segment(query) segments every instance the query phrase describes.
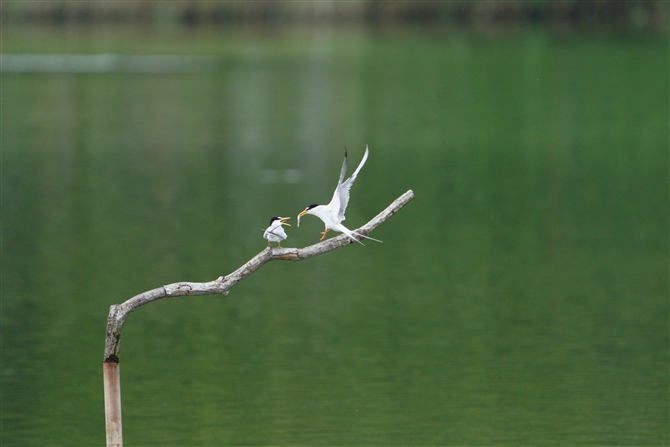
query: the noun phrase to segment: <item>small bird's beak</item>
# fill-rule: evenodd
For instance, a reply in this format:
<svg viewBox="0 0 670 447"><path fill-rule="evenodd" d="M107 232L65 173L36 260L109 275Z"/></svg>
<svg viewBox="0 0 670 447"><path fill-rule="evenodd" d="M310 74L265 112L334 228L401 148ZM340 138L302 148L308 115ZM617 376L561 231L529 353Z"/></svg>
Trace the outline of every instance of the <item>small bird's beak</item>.
<svg viewBox="0 0 670 447"><path fill-rule="evenodd" d="M305 215L308 214L308 211L309 210L305 209L298 215L297 220L297 224L298 228L300 224L300 218Z"/></svg>
<svg viewBox="0 0 670 447"><path fill-rule="evenodd" d="M290 219L290 217L289 217L284 217L280 218L281 220L281 225L292 226L284 221Z"/></svg>

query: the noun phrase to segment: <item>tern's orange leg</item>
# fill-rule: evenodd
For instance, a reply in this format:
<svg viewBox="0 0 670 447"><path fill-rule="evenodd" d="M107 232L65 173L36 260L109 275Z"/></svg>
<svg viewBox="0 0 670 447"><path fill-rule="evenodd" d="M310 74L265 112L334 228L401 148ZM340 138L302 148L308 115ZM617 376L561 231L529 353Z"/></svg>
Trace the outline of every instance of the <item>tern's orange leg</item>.
<svg viewBox="0 0 670 447"><path fill-rule="evenodd" d="M328 229L326 230L325 231L320 233L321 235L322 233L322 237L320 239L321 242L326 236L326 235L330 230Z"/></svg>
<svg viewBox="0 0 670 447"><path fill-rule="evenodd" d="M281 248L280 242L278 242L278 244L277 248Z"/></svg>

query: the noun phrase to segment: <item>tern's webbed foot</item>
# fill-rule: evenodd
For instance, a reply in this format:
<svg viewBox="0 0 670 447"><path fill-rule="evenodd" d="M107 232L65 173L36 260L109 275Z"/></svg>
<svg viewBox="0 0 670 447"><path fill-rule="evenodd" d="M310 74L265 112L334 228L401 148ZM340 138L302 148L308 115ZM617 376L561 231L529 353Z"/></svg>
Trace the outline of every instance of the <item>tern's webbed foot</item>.
<svg viewBox="0 0 670 447"><path fill-rule="evenodd" d="M320 241L323 241L326 236L326 234L331 230L324 230L326 231L319 233L323 236L320 239Z"/></svg>

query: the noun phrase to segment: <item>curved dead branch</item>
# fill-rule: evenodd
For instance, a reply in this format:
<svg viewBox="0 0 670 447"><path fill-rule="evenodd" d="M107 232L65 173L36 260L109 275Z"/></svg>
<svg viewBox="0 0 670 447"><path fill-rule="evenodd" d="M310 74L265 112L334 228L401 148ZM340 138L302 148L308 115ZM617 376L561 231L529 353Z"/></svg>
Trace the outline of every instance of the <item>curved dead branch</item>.
<svg viewBox="0 0 670 447"><path fill-rule="evenodd" d="M267 262L275 260L300 261L326 253L355 242L345 235L341 235L304 248L280 248L268 247L232 273L226 276L222 276L213 281L204 283L180 282L167 285L142 293L133 297L121 304L112 305L108 316L106 337L104 353L104 361L118 363L118 356L120 345L121 329L128 316L135 310L141 306L162 298L216 294L227 295L233 286L253 273ZM414 193L410 190L399 197L384 210L363 226L354 231L366 236L398 211L414 197Z"/></svg>

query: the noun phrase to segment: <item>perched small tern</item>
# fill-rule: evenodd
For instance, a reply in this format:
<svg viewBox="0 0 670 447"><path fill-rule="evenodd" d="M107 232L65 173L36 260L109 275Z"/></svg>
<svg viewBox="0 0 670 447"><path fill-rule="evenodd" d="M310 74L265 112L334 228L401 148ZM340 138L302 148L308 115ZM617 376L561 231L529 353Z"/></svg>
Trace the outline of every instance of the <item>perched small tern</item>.
<svg viewBox="0 0 670 447"><path fill-rule="evenodd" d="M358 167L348 179L344 179L347 169L348 160L346 146L345 151L344 159L338 183L332 198L328 205L321 205L315 204L307 206L298 216L298 228L299 226L301 217L308 214L313 215L321 219L325 225L325 231L321 232L321 241L325 238L327 233L331 230L346 234L351 239L362 244L355 236L373 240L379 242L381 241L350 230L340 223L345 220L345 212L350 196L350 190L359 172L367 160L369 152L366 145L366 151Z"/></svg>
<svg viewBox="0 0 670 447"><path fill-rule="evenodd" d="M268 228L264 231L263 238L268 240L268 246L271 246L271 242L278 242L278 248L281 248L280 241L287 239L287 235L281 225L291 226L284 221L290 219L290 217L272 217L270 220L270 224Z"/></svg>

